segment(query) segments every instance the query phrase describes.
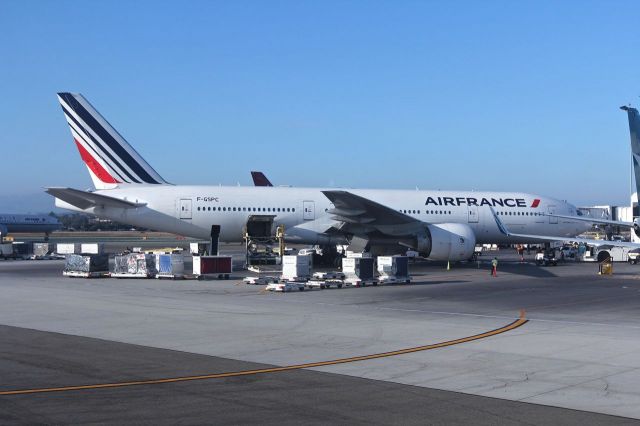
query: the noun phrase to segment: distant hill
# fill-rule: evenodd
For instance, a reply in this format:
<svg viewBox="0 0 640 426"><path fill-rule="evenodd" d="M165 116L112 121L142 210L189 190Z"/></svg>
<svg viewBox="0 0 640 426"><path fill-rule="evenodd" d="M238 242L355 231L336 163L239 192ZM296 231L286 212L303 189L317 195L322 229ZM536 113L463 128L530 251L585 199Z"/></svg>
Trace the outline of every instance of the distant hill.
<svg viewBox="0 0 640 426"><path fill-rule="evenodd" d="M46 214L52 211L59 213L63 213L68 211L62 209L56 208L54 204L54 198L43 191L35 192L19 194L0 195L0 213L33 214Z"/></svg>

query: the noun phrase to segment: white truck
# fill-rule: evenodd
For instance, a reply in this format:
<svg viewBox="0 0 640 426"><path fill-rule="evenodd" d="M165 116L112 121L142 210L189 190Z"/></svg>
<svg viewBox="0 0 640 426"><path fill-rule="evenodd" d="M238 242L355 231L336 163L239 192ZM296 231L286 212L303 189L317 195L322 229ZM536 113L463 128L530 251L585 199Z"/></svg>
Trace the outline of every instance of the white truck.
<svg viewBox="0 0 640 426"><path fill-rule="evenodd" d="M584 256L583 261L594 261L601 262L608 258L615 262L628 262L631 264L637 264L640 260L640 249L633 249L626 247L618 247L604 246L603 248L589 247Z"/></svg>

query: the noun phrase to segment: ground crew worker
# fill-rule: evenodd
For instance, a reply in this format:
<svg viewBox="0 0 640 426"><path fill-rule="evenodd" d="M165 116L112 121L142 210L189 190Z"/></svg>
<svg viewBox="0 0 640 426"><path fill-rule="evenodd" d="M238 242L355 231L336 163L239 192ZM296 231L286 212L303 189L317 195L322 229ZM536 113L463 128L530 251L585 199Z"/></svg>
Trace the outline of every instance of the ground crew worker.
<svg viewBox="0 0 640 426"><path fill-rule="evenodd" d="M495 277L497 276L497 272L498 260L495 256L491 263L492 267L491 271L491 275Z"/></svg>

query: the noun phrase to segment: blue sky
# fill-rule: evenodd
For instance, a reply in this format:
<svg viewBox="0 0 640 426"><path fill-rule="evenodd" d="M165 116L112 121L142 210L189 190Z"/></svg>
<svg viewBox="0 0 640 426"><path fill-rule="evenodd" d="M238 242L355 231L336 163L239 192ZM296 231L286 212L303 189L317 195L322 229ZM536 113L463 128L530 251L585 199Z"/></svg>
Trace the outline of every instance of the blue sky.
<svg viewBox="0 0 640 426"><path fill-rule="evenodd" d="M628 204L630 148L626 115L617 108L624 104L640 104L639 2L558 2L294 1L163 2L159 1L5 1L0 2L0 85L4 99L0 104L0 144L3 154L0 211L44 211L53 204L40 188L47 186L91 187L91 182L75 148L54 93L61 91L81 92L164 178L174 183L251 185L249 170L262 170L276 184L365 188L402 188L525 191L566 199L579 205Z"/></svg>

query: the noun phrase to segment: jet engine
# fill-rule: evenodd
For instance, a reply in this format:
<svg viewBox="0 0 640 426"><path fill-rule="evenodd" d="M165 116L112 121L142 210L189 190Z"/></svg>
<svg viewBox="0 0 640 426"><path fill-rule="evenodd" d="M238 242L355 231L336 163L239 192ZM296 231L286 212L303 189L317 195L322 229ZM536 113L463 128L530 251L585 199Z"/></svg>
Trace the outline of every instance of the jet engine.
<svg viewBox="0 0 640 426"><path fill-rule="evenodd" d="M636 236L639 237L640 237L640 225L639 218L635 218L633 222L633 230Z"/></svg>
<svg viewBox="0 0 640 426"><path fill-rule="evenodd" d="M453 223L445 223L441 224L430 224L427 228L426 233L416 238L416 248L421 255L431 260L452 261L466 260L471 258L474 252L476 238L472 229L467 224Z"/></svg>

